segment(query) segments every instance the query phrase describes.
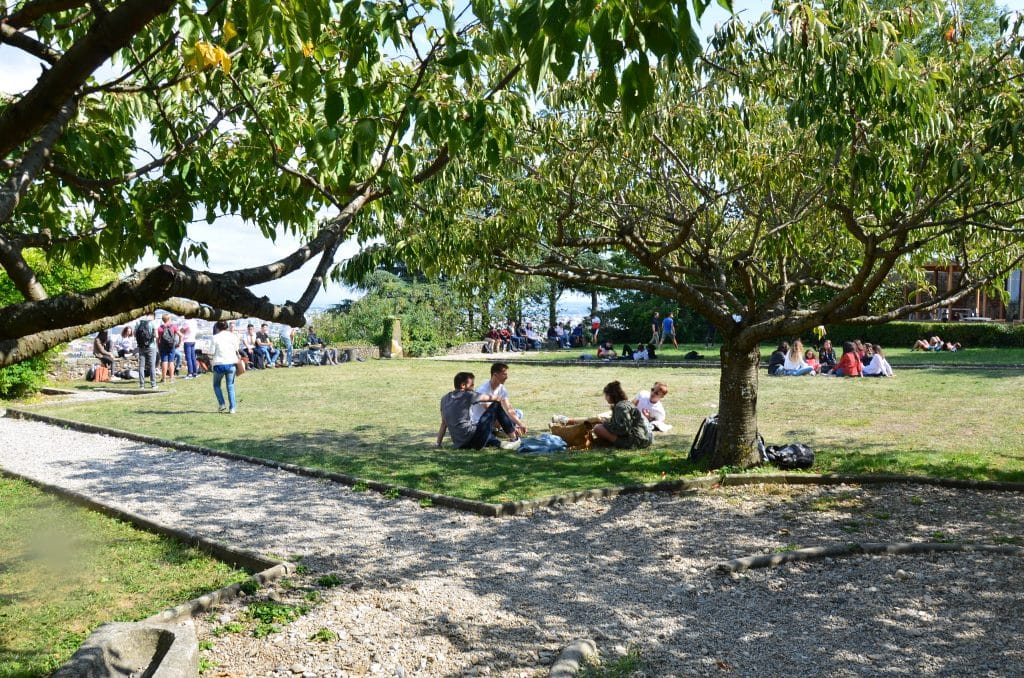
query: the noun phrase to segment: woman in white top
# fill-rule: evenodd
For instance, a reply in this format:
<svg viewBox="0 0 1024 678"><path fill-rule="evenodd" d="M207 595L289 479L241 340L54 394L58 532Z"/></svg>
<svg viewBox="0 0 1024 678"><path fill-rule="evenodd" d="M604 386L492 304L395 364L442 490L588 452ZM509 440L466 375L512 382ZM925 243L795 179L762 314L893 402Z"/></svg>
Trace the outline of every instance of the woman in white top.
<svg viewBox="0 0 1024 678"><path fill-rule="evenodd" d="M661 401L669 392L667 385L661 382L655 382L650 391L640 391L632 401L654 430L666 431L672 427L665 423L666 411Z"/></svg>
<svg viewBox="0 0 1024 678"><path fill-rule="evenodd" d="M863 369L863 376L885 377L889 377L893 376L893 370L884 355L881 346L877 344L871 345L873 353L870 361Z"/></svg>
<svg viewBox="0 0 1024 678"><path fill-rule="evenodd" d="M213 387L219 406L218 412L228 411L231 415L236 413L236 398L235 391L236 363L239 358L238 350L239 342L237 335L230 331L227 321L220 320L216 323L212 340L213 352L211 363L214 375ZM226 383L228 400L226 405L220 382L225 379Z"/></svg>
<svg viewBox="0 0 1024 678"><path fill-rule="evenodd" d="M787 376L800 376L814 373L814 368L808 365L804 359L804 351L802 343L800 339L796 339L791 347L790 351L786 355L783 367L783 374Z"/></svg>

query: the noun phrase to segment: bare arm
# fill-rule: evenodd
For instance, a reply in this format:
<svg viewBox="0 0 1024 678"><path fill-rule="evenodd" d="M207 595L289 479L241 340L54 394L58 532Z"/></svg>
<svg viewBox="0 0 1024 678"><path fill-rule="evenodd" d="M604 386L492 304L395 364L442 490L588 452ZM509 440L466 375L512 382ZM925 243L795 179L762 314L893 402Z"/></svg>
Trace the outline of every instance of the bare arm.
<svg viewBox="0 0 1024 678"><path fill-rule="evenodd" d="M442 415L439 431L437 435L436 444L437 447L442 447L444 436L446 432L447 428L446 423Z"/></svg>

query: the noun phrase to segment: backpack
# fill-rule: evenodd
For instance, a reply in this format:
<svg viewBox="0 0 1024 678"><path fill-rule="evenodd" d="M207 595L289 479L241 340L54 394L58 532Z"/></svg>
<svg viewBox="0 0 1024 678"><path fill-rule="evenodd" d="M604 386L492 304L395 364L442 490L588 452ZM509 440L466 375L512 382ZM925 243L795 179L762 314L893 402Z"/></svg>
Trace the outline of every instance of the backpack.
<svg viewBox="0 0 1024 678"><path fill-rule="evenodd" d="M134 332L137 344L141 349L149 346L153 343L154 337L153 327L148 319L141 319L136 325Z"/></svg>
<svg viewBox="0 0 1024 678"><path fill-rule="evenodd" d="M94 365L89 367L88 371L86 372L85 379L90 382L94 381L96 377L96 367L98 367Z"/></svg>
<svg viewBox="0 0 1024 678"><path fill-rule="evenodd" d="M167 350L173 349L176 345L176 336L173 325L166 324L161 327L161 332L159 342L161 346Z"/></svg>
<svg viewBox="0 0 1024 678"><path fill-rule="evenodd" d="M704 418L692 443L688 459L695 464L703 464L710 460L717 447L718 439L718 414ZM757 432L756 439L756 444L762 460L766 460L766 450L772 448L766 448L764 440L761 434Z"/></svg>
<svg viewBox="0 0 1024 678"><path fill-rule="evenodd" d="M710 460L716 449L718 440L718 414L704 418L701 424L691 446L688 458L690 462L697 464L702 464Z"/></svg>
<svg viewBox="0 0 1024 678"><path fill-rule="evenodd" d="M791 443L783 446L769 446L763 449L762 456L763 460L785 470L810 468L814 462L814 451L808 446L801 443Z"/></svg>

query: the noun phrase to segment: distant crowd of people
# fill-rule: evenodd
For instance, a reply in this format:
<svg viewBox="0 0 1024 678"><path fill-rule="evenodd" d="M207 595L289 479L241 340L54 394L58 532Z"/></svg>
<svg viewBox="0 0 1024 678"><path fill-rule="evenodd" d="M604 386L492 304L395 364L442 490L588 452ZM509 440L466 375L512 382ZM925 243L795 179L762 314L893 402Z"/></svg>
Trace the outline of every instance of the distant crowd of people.
<svg viewBox="0 0 1024 678"><path fill-rule="evenodd" d="M330 365L346 361L348 354L329 347L310 329L304 333L304 350L296 351L299 329L286 325L281 326L276 337L271 335L268 323L262 323L258 330L252 322L243 329L240 324L221 320L214 323L209 352L197 351L196 344L199 333L198 321L194 318L177 319L170 314L163 314L160 319L154 313L121 328L116 342L107 329L99 332L93 342L93 354L105 370L113 370L117 359L136 360L137 370L126 370L125 378L137 378L140 389L145 387L147 378L151 389L157 388L157 374L161 383L172 383L181 369L185 368L184 380L194 379L207 372L214 375L214 390L220 410L235 413L236 405L234 385L236 374L247 369L264 369L305 365ZM220 387L226 381L227 399Z"/></svg>

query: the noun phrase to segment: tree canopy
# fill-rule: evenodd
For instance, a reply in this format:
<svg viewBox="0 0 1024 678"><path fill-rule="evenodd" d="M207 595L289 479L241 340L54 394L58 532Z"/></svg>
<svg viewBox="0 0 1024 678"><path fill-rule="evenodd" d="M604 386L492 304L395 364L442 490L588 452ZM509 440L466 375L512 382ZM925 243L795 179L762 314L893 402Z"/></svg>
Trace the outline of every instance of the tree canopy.
<svg viewBox="0 0 1024 678"><path fill-rule="evenodd" d="M694 58L698 42L690 21L707 7L704 2L565 1L504 3L480 0L461 6L434 0L402 1L252 0L242 3L177 0L23 0L0 8L0 42L38 60L43 72L31 89L0 101L0 266L24 300L0 308L0 365L11 364L77 336L130 319L157 306L207 319L240 313L297 324L335 265L337 246L349 236L374 237L373 219L367 217L385 196L413 196L421 184L437 181L450 160L470 151L495 163L512 142L512 131L529 115L530 88L551 77L563 78L596 59L602 98L637 112L651 99L642 76L655 61L673 69ZM219 274L187 263L208 260L207 244L190 238L191 223L236 214L264 238L296 233L304 244L277 260ZM82 267L100 262L131 270L149 250L162 265L135 271L103 287L76 294L48 294L25 253L34 248L47 258ZM300 299L277 305L250 292L250 286L287 276L314 259L317 267Z"/></svg>
<svg viewBox="0 0 1024 678"><path fill-rule="evenodd" d="M460 266L460 257L486 257L514 275L542 275L571 283L642 291L690 307L714 325L721 339L720 443L714 466L755 463L758 344L772 338L797 336L820 324L883 322L957 300L979 288L997 283L1024 259L1024 91L1019 18L990 49L975 51L969 42L943 38L941 55L922 37L945 28L914 9L874 10L864 3L841 1L822 6L804 4L780 5L753 24L735 20L724 26L691 71L650 71L653 105L632 125L623 125L621 112L594 106L596 79L586 76L552 88L544 113L525 126L513 154L498 169L462 164L459 195L441 194L432 206L417 203L423 237L408 245L430 259ZM954 260L963 272L952 290L929 289L922 265ZM603 264L581 265L580 253L598 254ZM612 252L628 257L632 266L612 265ZM447 227L455 210L459 227Z"/></svg>

